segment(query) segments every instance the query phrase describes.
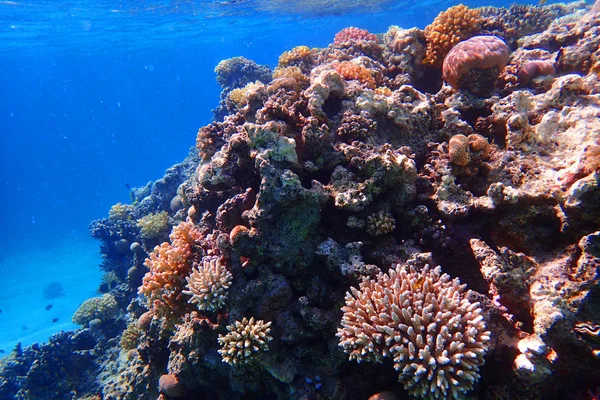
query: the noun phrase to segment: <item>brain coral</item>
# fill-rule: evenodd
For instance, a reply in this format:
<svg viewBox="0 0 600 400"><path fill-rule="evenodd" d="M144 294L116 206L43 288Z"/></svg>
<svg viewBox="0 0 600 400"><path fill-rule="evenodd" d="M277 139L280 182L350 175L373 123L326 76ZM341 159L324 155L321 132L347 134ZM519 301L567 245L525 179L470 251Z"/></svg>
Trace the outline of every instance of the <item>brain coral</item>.
<svg viewBox="0 0 600 400"><path fill-rule="evenodd" d="M218 352L222 355L223 361L232 365L241 364L246 363L255 358L262 352L268 350L268 343L273 339L270 335L270 330L271 322L266 323L261 320L248 319L245 317L240 321L235 321L235 323L226 327L229 332L225 335L219 335L218 341L222 348Z"/></svg>
<svg viewBox="0 0 600 400"><path fill-rule="evenodd" d="M501 69L508 63L509 57L509 51L508 47L500 38L493 36L477 36L459 43L445 56L443 63L443 79L457 90L461 85L460 79L470 71L476 69L485 70L494 68L498 68L496 78Z"/></svg>
<svg viewBox="0 0 600 400"><path fill-rule="evenodd" d="M426 53L423 62L425 64L440 67L444 58L453 46L462 41L478 33L481 27L483 20L478 10L469 8L464 5L461 4L451 7L447 10L440 13L434 20L432 24L428 25L425 29L425 35L427 44Z"/></svg>
<svg viewBox="0 0 600 400"><path fill-rule="evenodd" d="M470 389L479 377L478 370L483 363L490 339L479 303L470 303L464 287L457 278L452 280L449 275L441 273L441 266L432 269L427 266L421 271L399 265L387 274L381 273L374 280L366 278L360 283L360 289L353 288L346 295L341 325L338 329L339 344L350 357L358 361L380 362L385 358L393 358L396 371L400 371L399 379L411 395L425 399L444 398L459 398Z"/></svg>
<svg viewBox="0 0 600 400"><path fill-rule="evenodd" d="M188 283L187 286L188 290L184 290L182 293L192 296L189 301L191 303L197 303L200 310L208 310L212 311L224 307L227 296L227 290L231 284L233 276L224 265L221 264L218 257L213 257L207 256L193 269L191 274L186 279Z"/></svg>

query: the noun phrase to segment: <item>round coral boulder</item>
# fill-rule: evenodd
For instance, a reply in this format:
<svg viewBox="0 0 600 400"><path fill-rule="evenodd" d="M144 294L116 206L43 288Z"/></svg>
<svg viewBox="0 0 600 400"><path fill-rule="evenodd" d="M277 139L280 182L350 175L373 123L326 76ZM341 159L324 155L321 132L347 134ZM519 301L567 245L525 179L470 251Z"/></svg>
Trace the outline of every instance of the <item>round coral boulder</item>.
<svg viewBox="0 0 600 400"><path fill-rule="evenodd" d="M159 391L164 394L170 397L182 397L185 393L184 387L175 374L165 374L160 377L159 382Z"/></svg>
<svg viewBox="0 0 600 400"><path fill-rule="evenodd" d="M444 59L443 64L443 79L455 89L465 89L476 95L485 95L493 91L494 86L500 72L506 65L509 59L509 48L500 38L493 36L476 36L459 43L451 49Z"/></svg>

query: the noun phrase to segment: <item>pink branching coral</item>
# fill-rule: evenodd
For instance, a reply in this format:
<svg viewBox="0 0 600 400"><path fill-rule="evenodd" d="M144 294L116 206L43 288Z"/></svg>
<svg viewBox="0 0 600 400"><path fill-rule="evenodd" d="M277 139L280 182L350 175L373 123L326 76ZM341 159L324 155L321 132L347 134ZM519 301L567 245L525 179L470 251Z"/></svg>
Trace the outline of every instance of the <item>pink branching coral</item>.
<svg viewBox="0 0 600 400"><path fill-rule="evenodd" d="M493 36L477 36L459 43L449 51L443 62L443 77L446 82L456 89L461 87L460 79L472 70L478 69L485 70L495 68L499 71L507 65L509 58L509 51L508 47L500 38Z"/></svg>
<svg viewBox="0 0 600 400"><path fill-rule="evenodd" d="M427 266L421 271L399 265L389 270L389 274L381 273L374 280L366 278L361 282L359 289L353 288L346 295L341 325L338 329L339 344L352 360L374 362L380 362L385 358L393 358L396 370L400 371L399 379L411 395L425 399L442 398L458 398L471 389L479 377L478 369L483 363L490 339L479 303L471 303L465 290L466 285L461 285L457 278L452 280L449 275L441 273L441 266L432 269Z"/></svg>
<svg viewBox="0 0 600 400"><path fill-rule="evenodd" d="M347 27L338 32L335 36L334 41L334 45L339 45L346 42L369 41L377 41L378 39L376 35L372 34L366 30L355 27Z"/></svg>
<svg viewBox="0 0 600 400"><path fill-rule="evenodd" d="M150 302L150 306L154 310L156 315L161 316L171 315L180 305L185 303L181 297L186 281L185 279L191 271L193 262L193 247L201 242L202 234L192 222L183 222L174 227L170 235L170 242L164 242L160 246L156 246L144 263L151 270L144 276L142 285L138 288L138 293L145 295Z"/></svg>

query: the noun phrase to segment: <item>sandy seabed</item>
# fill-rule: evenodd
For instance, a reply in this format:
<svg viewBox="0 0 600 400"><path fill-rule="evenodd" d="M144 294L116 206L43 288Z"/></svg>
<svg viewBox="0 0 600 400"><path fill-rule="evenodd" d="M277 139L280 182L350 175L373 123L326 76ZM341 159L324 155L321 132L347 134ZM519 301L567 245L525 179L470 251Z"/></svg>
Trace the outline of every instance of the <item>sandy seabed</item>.
<svg viewBox="0 0 600 400"><path fill-rule="evenodd" d="M71 317L80 304L86 299L98 294L97 290L101 273L99 269L100 257L97 243L91 239L82 238L49 247L35 249L30 247L4 255L0 262L0 336L0 356L6 355L20 342L24 346L37 342L46 342L51 335L62 330L72 330L78 327L71 322ZM55 282L62 284L62 295L52 298L47 298L44 293L44 288Z"/></svg>

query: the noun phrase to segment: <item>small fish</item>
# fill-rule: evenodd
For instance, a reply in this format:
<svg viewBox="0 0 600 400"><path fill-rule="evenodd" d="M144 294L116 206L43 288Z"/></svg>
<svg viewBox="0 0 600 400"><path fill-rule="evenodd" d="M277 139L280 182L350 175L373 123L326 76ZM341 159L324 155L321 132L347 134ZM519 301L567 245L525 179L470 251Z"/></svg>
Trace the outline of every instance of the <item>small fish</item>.
<svg viewBox="0 0 600 400"><path fill-rule="evenodd" d="M126 183L125 186L127 189L131 190L131 188L130 184Z"/></svg>
<svg viewBox="0 0 600 400"><path fill-rule="evenodd" d="M56 318L53 318L52 321L54 323L58 321L60 319Z"/></svg>
<svg viewBox="0 0 600 400"><path fill-rule="evenodd" d="M5 350L1 349L0 348L0 353L3 354L5 353Z"/></svg>
<svg viewBox="0 0 600 400"><path fill-rule="evenodd" d="M48 304L45 308L46 310L50 310L53 306L52 304Z"/></svg>
<svg viewBox="0 0 600 400"><path fill-rule="evenodd" d="M0 310L0 314L1 314L3 310L1 308Z"/></svg>
<svg viewBox="0 0 600 400"><path fill-rule="evenodd" d="M423 275L416 280L414 287L415 285L415 289L420 290L423 286L425 279L425 278Z"/></svg>

